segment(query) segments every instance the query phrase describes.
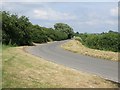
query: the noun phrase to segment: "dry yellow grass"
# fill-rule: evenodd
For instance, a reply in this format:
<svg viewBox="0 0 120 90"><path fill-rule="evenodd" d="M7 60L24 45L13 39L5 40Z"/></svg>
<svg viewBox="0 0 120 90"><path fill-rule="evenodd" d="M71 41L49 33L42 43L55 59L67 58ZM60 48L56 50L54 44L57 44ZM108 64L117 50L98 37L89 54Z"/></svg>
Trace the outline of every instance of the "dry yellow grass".
<svg viewBox="0 0 120 90"><path fill-rule="evenodd" d="M2 89L2 46L0 42L0 89Z"/></svg>
<svg viewBox="0 0 120 90"><path fill-rule="evenodd" d="M72 40L62 45L61 47L65 49L76 53L80 53L81 54L90 56L100 58L109 60L118 61L118 53L116 52L109 51L105 51L93 49L88 48L83 45L81 45L83 44L76 40Z"/></svg>
<svg viewBox="0 0 120 90"><path fill-rule="evenodd" d="M82 72L78 72L77 70L71 69L61 65L58 65L54 63L47 61L41 58L36 57L27 53L23 51L23 47L10 47L4 50L3 51L3 88L24 88L22 87L31 88L113 88L118 86L109 81L107 81L97 76L94 76L94 75Z"/></svg>

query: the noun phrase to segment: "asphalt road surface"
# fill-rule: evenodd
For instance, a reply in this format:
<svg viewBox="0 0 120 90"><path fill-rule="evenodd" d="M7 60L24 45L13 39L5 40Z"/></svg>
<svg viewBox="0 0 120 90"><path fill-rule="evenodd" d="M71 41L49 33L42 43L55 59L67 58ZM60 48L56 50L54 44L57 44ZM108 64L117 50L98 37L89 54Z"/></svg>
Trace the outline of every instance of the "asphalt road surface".
<svg viewBox="0 0 120 90"><path fill-rule="evenodd" d="M67 40L65 41L60 41L51 43L43 44L36 46L26 48L25 50L30 53L36 56L41 57L47 60L58 64L62 64L63 65L77 70L86 72L94 74L109 80L111 80L115 82L118 82L118 62L110 61L108 60L104 60L100 59L87 56L82 55L75 53L65 50L64 49L60 47L60 45L66 42L67 42Z"/></svg>

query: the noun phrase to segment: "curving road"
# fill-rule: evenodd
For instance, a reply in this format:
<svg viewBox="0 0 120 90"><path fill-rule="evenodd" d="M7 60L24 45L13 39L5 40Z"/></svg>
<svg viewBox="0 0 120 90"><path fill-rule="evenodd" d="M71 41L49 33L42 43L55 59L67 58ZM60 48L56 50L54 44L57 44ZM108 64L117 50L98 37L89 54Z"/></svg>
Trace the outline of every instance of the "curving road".
<svg viewBox="0 0 120 90"><path fill-rule="evenodd" d="M82 71L92 73L96 75L100 76L106 79L111 80L115 82L118 82L118 62L111 61L105 60L94 58L91 57L78 54L67 51L61 48L60 49L60 45L66 42L67 42L67 40L65 41L60 41L46 44L42 44L37 46L29 47L25 49L26 51L36 56L41 57L52 62L54 62L58 64L62 64L62 65Z"/></svg>

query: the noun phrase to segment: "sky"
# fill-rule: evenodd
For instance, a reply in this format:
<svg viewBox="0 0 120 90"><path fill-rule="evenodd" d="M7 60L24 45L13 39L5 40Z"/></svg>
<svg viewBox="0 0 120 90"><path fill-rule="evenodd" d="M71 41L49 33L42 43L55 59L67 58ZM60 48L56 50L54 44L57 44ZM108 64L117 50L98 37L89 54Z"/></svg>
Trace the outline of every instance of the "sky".
<svg viewBox="0 0 120 90"><path fill-rule="evenodd" d="M65 23L69 25L73 28L75 32L85 33L97 33L106 32L110 30L117 31L118 31L118 4L117 0L114 3L113 0L109 0L110 2L107 0L104 0L104 2L96 2L93 0L89 2L87 2L88 0L86 2L80 1L82 2L38 2L37 0L31 1L26 0L26 2L16 2L13 0L9 1L5 0L5 2L2 2L2 10L4 10L9 11L14 14L15 13L19 15L19 16L24 15L28 17L33 24L38 24L38 25L50 28L52 27L53 28L55 23Z"/></svg>

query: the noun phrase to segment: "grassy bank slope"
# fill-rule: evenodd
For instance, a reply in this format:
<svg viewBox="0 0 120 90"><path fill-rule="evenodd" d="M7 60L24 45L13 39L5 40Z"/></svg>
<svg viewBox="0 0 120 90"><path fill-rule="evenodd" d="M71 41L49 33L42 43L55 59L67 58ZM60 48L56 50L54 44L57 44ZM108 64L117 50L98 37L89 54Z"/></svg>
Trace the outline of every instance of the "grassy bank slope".
<svg viewBox="0 0 120 90"><path fill-rule="evenodd" d="M80 53L81 54L90 56L99 58L111 60L116 61L118 61L118 53L117 52L105 51L93 49L88 48L83 45L81 45L83 44L76 40L72 40L62 45L61 47L65 49L76 53Z"/></svg>
<svg viewBox="0 0 120 90"><path fill-rule="evenodd" d="M91 75L93 74L82 73L84 72L79 72L73 69L67 68L61 65L58 65L51 62L46 61L41 58L36 57L27 53L23 51L23 47L4 47L3 52L3 88L21 88L25 87L30 88L51 88L58 87L56 88L65 87L72 87L70 88L74 87L74 88L78 87L82 88L82 87L86 88L91 87L103 87L110 88L117 87L116 85L99 77L95 76Z"/></svg>

